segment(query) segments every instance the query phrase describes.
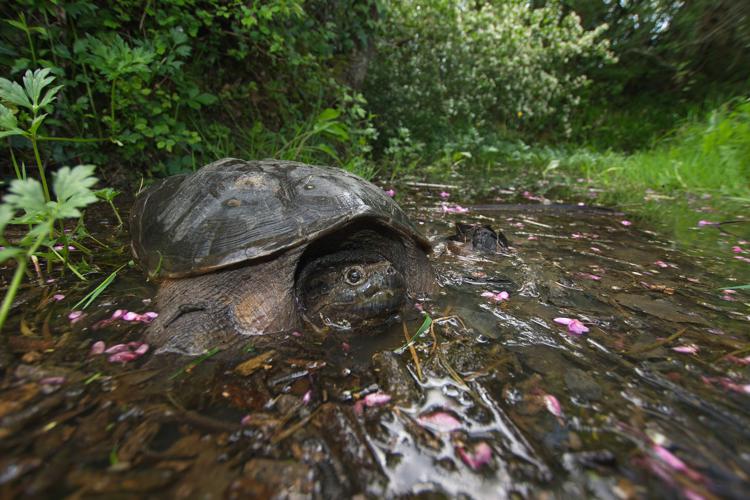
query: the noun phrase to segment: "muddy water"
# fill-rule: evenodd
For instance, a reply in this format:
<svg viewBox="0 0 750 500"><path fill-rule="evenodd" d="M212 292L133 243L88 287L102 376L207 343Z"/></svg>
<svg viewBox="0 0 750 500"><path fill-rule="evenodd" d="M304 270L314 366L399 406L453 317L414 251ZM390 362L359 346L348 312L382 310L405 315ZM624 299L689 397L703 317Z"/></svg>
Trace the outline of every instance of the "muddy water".
<svg viewBox="0 0 750 500"><path fill-rule="evenodd" d="M273 339L253 338L241 353L222 353L196 360L162 358L150 352L109 362L107 354L90 354L97 340L109 346L142 340L145 316L111 318L118 309L142 314L154 310L153 289L134 268L121 272L114 284L73 323L66 316L87 289L50 275L52 282L23 289L10 328L0 396L0 490L3 496L142 497L285 497L346 498L359 494L374 497L570 498L741 498L750 486L750 315L748 291L724 292L724 288L750 283L750 265L731 249L742 238L719 233L707 248L682 248L622 214L593 211L494 207L479 199L464 213L438 195L442 188L401 189L400 201L435 243L434 262L440 291L374 336L354 337L336 334L323 339L304 331ZM456 222L487 224L503 231L511 247L483 254L446 239ZM104 225L99 236L117 250L105 257L118 262L128 260L122 234ZM415 338L426 317L432 325Z"/></svg>

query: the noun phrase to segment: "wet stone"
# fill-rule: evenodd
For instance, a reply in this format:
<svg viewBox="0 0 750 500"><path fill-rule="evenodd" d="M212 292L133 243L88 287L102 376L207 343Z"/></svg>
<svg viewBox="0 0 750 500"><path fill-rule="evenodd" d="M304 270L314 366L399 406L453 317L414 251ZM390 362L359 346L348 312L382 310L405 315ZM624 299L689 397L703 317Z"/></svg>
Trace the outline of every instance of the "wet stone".
<svg viewBox="0 0 750 500"><path fill-rule="evenodd" d="M331 403L327 403L321 406L312 422L315 427L324 437L332 453L339 461L346 472L346 476L352 481L358 493L363 493L369 496L381 496L385 491L387 479L371 451L364 436L364 430L354 416L350 408Z"/></svg>
<svg viewBox="0 0 750 500"><path fill-rule="evenodd" d="M249 460L243 467L241 477L233 482L226 493L227 498L232 499L257 498L284 499L303 499L312 498L320 493L313 468L308 465L289 460L281 460L259 459Z"/></svg>
<svg viewBox="0 0 750 500"><path fill-rule="evenodd" d="M383 351L376 354L372 357L372 362L373 368L377 375L378 382L381 390L390 395L394 400L405 403L412 403L418 401L421 394L412 376L398 355L390 351Z"/></svg>
<svg viewBox="0 0 750 500"><path fill-rule="evenodd" d="M559 354L557 349L546 346L535 345L537 346L527 346L519 349L521 357L523 363L536 372L543 375L557 375L562 373L568 369L568 362L563 355Z"/></svg>
<svg viewBox="0 0 750 500"><path fill-rule="evenodd" d="M575 368L567 370L564 375L565 384L570 391L578 396L590 401L597 401L601 399L602 393L602 389L592 376L582 370Z"/></svg>

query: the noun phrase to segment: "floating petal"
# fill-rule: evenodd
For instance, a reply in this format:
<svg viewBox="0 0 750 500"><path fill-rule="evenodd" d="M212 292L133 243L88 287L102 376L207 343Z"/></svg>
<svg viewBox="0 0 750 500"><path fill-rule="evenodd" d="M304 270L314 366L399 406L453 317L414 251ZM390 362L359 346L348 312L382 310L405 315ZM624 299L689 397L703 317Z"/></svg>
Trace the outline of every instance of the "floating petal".
<svg viewBox="0 0 750 500"><path fill-rule="evenodd" d="M492 449L486 442L482 441L473 446L473 450L469 451L462 447L457 447L456 450L459 456L466 465L475 470L479 469L492 460Z"/></svg>
<svg viewBox="0 0 750 500"><path fill-rule="evenodd" d="M558 400L555 396L548 394L547 393L544 397L545 404L548 411L553 415L558 418L562 416L562 410Z"/></svg>
<svg viewBox="0 0 750 500"><path fill-rule="evenodd" d="M450 432L461 428L462 424L453 414L443 411L437 411L424 415L420 416L416 419L421 425L430 427L439 432Z"/></svg>

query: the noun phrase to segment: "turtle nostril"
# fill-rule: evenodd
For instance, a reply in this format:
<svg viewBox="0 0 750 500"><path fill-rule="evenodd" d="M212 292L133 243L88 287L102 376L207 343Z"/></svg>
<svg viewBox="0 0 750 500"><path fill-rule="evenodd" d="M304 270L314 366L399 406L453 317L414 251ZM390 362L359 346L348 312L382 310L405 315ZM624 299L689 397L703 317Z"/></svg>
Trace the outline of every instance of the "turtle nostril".
<svg viewBox="0 0 750 500"><path fill-rule="evenodd" d="M385 272L387 275L391 275L395 274L396 271L395 270L393 267L394 266L388 266L385 271Z"/></svg>

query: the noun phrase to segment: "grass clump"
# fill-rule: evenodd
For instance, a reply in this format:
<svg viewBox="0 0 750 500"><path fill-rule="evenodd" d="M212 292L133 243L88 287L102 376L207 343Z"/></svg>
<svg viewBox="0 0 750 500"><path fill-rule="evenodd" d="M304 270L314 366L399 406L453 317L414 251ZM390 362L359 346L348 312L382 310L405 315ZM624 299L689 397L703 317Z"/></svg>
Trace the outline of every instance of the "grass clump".
<svg viewBox="0 0 750 500"><path fill-rule="evenodd" d="M727 104L713 111L705 118L688 120L668 137L656 144L653 148L636 152L630 155L612 152L598 153L582 149L573 152L560 160L564 170L583 175L606 188L617 201L633 201L633 197L641 197L649 190L665 195L672 195L683 192L719 196L742 202L750 202L750 98Z"/></svg>

